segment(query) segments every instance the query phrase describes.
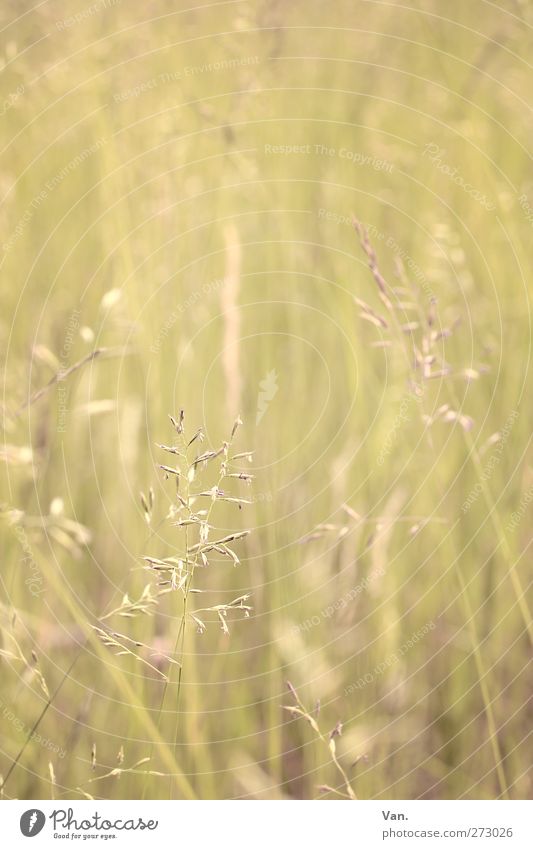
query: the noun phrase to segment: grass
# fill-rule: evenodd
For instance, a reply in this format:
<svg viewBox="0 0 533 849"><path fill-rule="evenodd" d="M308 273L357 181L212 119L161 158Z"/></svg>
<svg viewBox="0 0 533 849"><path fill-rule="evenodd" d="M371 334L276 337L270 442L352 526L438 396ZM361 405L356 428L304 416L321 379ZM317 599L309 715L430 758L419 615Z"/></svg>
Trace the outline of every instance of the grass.
<svg viewBox="0 0 533 849"><path fill-rule="evenodd" d="M532 16L527 4L491 5L389 4L220 3L207 9L162 3L157 15L121 2L89 13L82 3L33 4L7 1L0 12L3 43L0 101L4 131L0 152L2 419L0 494L2 516L0 766L5 798L338 798L532 798L527 729L531 695L530 370L530 135L527 51ZM226 432L240 414L235 450Z"/></svg>

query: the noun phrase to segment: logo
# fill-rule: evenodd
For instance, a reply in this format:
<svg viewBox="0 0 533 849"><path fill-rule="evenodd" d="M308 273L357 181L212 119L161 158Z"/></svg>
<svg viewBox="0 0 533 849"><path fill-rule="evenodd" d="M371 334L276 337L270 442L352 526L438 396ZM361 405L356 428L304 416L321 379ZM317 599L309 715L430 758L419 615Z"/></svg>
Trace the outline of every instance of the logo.
<svg viewBox="0 0 533 849"><path fill-rule="evenodd" d="M258 399L256 419L256 425L259 424L266 412L270 403L277 393L278 389L277 377L278 377L276 370L274 369L269 371L263 380L259 384L260 390L258 394Z"/></svg>
<svg viewBox="0 0 533 849"><path fill-rule="evenodd" d="M45 824L46 818L44 813L37 809L31 809L22 814L20 821L20 829L23 835L27 837L33 837L40 833Z"/></svg>

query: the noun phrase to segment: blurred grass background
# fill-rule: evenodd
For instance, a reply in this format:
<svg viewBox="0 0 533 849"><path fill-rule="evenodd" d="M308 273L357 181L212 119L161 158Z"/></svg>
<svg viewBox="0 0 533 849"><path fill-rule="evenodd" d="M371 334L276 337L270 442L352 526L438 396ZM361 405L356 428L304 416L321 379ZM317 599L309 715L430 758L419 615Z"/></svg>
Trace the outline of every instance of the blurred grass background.
<svg viewBox="0 0 533 849"><path fill-rule="evenodd" d="M0 716L1 772L5 777L48 701L35 674L34 650L53 699L29 742L2 792L8 798L94 797L312 798L319 784L337 784L326 751L316 745L310 728L283 713L288 678L309 705L321 698L324 729L344 721L339 753L360 798L531 798L531 644L528 633L531 464L530 285L532 180L530 91L532 3L344 2L228 2L193 6L161 0L148 8L125 2L4 2L0 10L2 133L0 160L2 412L2 649L12 652L14 635L28 663L3 656ZM255 450L252 505L220 516L221 527L254 529L239 549L242 565L213 568L201 582L224 598L251 591L254 615L232 625L229 639L213 624L205 635L187 631L178 740L174 746L176 683L173 676L161 718L162 682L134 661L108 653L90 627L127 592L136 597L147 583L141 555L168 553L177 536L165 518L174 490L161 479L156 443L172 439L167 416L182 408L192 431L205 424L208 445L217 446L241 413L240 446ZM388 334L360 318L354 295L380 308L373 279L351 223L353 214L368 227L384 276L396 287L399 256L426 310L433 294L443 326L459 323L444 349L451 376L427 383L425 414L446 403L474 421L468 433L455 420L426 426L409 392L410 365L396 350L373 344ZM180 602L169 595L154 616L125 622L136 639L171 653L178 629ZM98 348L107 349L28 405L33 392ZM150 541L138 496L154 486L157 526ZM123 745L125 768L150 755L150 765L106 779ZM302 543L321 523L349 528L340 539L335 529ZM398 658L400 649L420 628L428 632ZM488 442L516 411L508 434ZM409 415L397 423L407 393ZM480 485L472 504L462 510L471 490Z"/></svg>

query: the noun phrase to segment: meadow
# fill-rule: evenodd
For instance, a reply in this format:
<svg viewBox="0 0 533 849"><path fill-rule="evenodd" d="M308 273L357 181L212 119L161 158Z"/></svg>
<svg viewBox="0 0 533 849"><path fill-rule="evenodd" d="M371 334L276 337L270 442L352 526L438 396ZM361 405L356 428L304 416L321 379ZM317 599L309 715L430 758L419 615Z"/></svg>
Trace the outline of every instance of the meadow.
<svg viewBox="0 0 533 849"><path fill-rule="evenodd" d="M0 780L2 798L54 799L531 799L532 502L531 257L533 214L531 155L531 3L521 0L470 3L285 0L134 4L121 0L3 0L0 10L0 291L1 413Z"/></svg>

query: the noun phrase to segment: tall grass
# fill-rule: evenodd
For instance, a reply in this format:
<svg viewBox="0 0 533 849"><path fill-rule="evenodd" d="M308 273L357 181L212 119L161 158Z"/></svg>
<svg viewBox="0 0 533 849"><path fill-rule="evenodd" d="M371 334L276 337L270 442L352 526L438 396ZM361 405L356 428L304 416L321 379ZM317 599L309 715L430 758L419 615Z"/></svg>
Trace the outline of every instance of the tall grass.
<svg viewBox="0 0 533 849"><path fill-rule="evenodd" d="M223 2L208 8L159 3L157 12L126 3L35 5L8 0L1 7L0 147L2 426L0 771L4 798L531 798L530 757L526 746L531 674L528 4L466 4L443 12L441 4ZM253 478L219 482L218 473L247 475L248 465L220 469L228 452L254 451ZM243 417L230 451L227 423ZM249 504L198 494L223 491Z"/></svg>

